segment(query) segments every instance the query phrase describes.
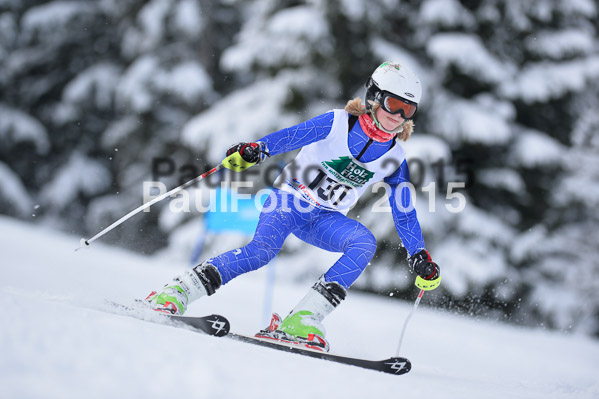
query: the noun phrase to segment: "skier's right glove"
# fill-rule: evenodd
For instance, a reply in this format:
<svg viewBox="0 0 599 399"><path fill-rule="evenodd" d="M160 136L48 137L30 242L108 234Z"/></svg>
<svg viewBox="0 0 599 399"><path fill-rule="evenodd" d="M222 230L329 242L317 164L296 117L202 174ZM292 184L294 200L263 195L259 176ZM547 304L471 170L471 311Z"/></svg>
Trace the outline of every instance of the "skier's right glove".
<svg viewBox="0 0 599 399"><path fill-rule="evenodd" d="M259 142L247 143L243 142L234 145L229 148L226 153L226 157L222 164L227 168L239 172L259 163L265 159L270 154L266 151L264 143Z"/></svg>

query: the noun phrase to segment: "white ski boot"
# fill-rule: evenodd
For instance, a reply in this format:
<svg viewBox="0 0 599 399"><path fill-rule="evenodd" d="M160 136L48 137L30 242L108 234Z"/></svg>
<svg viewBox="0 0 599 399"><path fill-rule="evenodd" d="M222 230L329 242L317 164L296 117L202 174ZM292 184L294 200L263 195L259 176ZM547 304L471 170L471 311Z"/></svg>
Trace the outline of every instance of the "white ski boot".
<svg viewBox="0 0 599 399"><path fill-rule="evenodd" d="M174 277L172 281L164 286L160 292L153 291L147 296L145 300L154 310L174 315L183 315L187 308L188 304L206 295L212 295L219 288L222 283L222 279L219 271L214 265L207 263L203 263L179 276Z"/></svg>
<svg viewBox="0 0 599 399"><path fill-rule="evenodd" d="M335 308L346 296L346 290L336 282L326 282L320 279L309 291L305 297L298 304L282 322L278 314L274 314L269 326L255 335L259 338L268 338L286 343L299 344L308 348L329 352L329 344L325 337L326 331L322 322L325 317L332 312Z"/></svg>

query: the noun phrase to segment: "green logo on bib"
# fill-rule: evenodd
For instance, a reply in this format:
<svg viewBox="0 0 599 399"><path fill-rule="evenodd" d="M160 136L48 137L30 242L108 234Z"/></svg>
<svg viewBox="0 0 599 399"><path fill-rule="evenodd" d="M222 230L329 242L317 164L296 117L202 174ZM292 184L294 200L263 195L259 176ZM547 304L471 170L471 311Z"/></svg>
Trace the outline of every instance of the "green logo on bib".
<svg viewBox="0 0 599 399"><path fill-rule="evenodd" d="M323 162L323 166L328 167L329 172L335 174L341 180L345 180L354 186L362 186L374 176L374 173L364 168L353 162L351 158L347 156L343 156L339 158L327 162Z"/></svg>

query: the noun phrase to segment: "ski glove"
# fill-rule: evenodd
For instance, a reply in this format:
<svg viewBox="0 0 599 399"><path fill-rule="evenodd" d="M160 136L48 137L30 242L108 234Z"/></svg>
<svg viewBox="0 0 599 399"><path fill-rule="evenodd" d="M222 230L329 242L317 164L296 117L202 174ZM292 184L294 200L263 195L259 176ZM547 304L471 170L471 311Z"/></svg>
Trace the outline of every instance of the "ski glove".
<svg viewBox="0 0 599 399"><path fill-rule="evenodd" d="M265 154L266 156L270 155L263 149L264 144L259 142L257 144L256 142L248 143L243 142L234 145L229 148L226 153L226 156L230 156L237 152L241 155L242 159L247 162L253 164L257 164L265 159Z"/></svg>
<svg viewBox="0 0 599 399"><path fill-rule="evenodd" d="M429 253L425 250L421 250L421 251L409 257L408 261L411 268L418 275L425 280L437 280L440 276L440 269L438 265L433 261Z"/></svg>
<svg viewBox="0 0 599 399"><path fill-rule="evenodd" d="M225 159L223 160L222 165L227 168L236 172L240 172L246 170L246 169L263 161L266 157L271 155L267 151L265 143L260 142L253 143L240 143L232 146L227 150Z"/></svg>

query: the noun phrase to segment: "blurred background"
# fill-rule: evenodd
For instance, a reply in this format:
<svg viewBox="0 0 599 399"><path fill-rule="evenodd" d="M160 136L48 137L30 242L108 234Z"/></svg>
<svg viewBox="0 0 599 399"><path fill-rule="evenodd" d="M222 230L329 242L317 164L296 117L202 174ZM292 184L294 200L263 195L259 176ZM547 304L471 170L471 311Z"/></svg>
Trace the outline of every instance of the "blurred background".
<svg viewBox="0 0 599 399"><path fill-rule="evenodd" d="M441 266L444 278L441 288L427 296L427 304L475 317L599 336L599 75L598 6L595 0L426 0L422 1L358 0L277 1L273 0L114 0L80 1L0 0L0 214L88 238L142 203L142 182L159 179L170 189L220 163L228 145L251 140L342 106L350 99L364 94L364 81L381 62L394 59L413 68L425 85L414 134L405 146L418 196L417 209L429 251ZM176 263L201 258L243 245L252 237L247 232L206 229L206 211L175 212L166 200L103 237L101 241ZM349 213L370 228L378 239L378 251L369 268L352 289L414 301L416 291L390 214L372 212L372 205L385 195L382 189L368 195ZM333 262L316 250L290 237L276 261L279 278L313 280ZM294 153L277 156L242 178L255 183L249 194L269 186L276 176L276 167L293 158ZM465 205L458 213L456 198L448 197L448 182L461 182ZM212 187L232 177L222 176L212 181ZM208 184L193 192L206 192Z"/></svg>

